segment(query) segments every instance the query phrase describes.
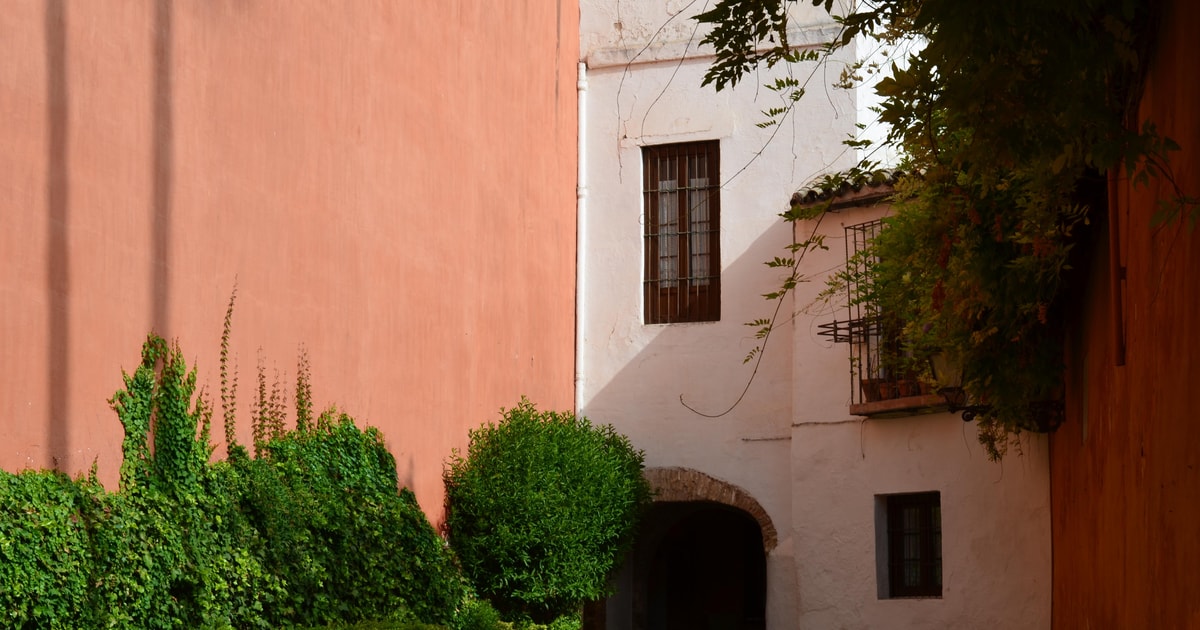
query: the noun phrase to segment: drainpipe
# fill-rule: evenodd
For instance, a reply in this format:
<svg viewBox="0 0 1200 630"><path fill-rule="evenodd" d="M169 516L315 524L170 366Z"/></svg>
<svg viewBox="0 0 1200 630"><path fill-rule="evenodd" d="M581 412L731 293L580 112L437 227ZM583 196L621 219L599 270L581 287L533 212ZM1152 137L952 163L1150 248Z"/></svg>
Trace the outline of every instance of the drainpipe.
<svg viewBox="0 0 1200 630"><path fill-rule="evenodd" d="M575 306L576 316L575 361L575 414L583 415L583 398L585 342L585 319L586 265L587 187L586 148L587 118L586 114L587 88L587 64L581 61L578 65L577 94L578 109L577 162L577 229Z"/></svg>

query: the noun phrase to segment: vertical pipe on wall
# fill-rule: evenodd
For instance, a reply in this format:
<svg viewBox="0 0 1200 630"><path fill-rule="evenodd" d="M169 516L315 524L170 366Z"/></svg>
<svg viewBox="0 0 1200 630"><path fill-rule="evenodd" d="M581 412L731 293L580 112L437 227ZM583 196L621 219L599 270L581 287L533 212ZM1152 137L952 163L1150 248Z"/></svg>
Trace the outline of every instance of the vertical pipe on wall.
<svg viewBox="0 0 1200 630"><path fill-rule="evenodd" d="M578 106L577 167L577 197L576 296L575 383L575 414L583 415L583 378L585 348L585 321L586 259L585 255L587 216L586 209L587 203L586 118L587 68L586 62L580 62L578 66L577 95Z"/></svg>

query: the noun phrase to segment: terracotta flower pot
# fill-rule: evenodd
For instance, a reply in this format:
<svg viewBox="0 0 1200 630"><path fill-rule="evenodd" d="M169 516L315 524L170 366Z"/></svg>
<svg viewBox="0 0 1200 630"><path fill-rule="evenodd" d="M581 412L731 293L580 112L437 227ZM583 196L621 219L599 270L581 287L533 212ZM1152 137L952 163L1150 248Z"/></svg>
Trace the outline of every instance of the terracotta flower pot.
<svg viewBox="0 0 1200 630"><path fill-rule="evenodd" d="M862 393L863 402L876 402L883 399L887 389L887 383L884 379L870 378L863 378L859 381Z"/></svg>

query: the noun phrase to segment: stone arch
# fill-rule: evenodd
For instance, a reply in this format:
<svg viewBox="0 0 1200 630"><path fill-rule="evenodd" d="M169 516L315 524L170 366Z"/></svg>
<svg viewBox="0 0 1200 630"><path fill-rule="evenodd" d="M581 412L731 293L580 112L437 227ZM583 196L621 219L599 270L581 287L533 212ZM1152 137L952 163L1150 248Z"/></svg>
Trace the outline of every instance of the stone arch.
<svg viewBox="0 0 1200 630"><path fill-rule="evenodd" d="M696 470L679 467L645 469L643 474L653 490L655 502L678 502L709 501L740 509L748 514L759 524L762 534L764 552L769 553L775 548L778 542L777 531L766 511L757 500L744 489Z"/></svg>

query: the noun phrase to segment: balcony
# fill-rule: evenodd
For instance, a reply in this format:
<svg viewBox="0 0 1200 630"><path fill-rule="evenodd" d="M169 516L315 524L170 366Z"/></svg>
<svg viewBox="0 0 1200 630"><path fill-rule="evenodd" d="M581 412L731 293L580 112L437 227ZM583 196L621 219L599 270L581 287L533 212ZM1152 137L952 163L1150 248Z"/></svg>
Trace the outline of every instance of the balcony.
<svg viewBox="0 0 1200 630"><path fill-rule="evenodd" d="M946 401L942 396L934 392L929 384L913 379L882 379L867 378L859 380L863 395L861 401L849 405L850 414L873 417L903 416L942 410L946 409Z"/></svg>
<svg viewBox="0 0 1200 630"><path fill-rule="evenodd" d="M851 414L873 417L896 417L945 410L946 400L935 391L935 386L921 380L917 374L896 374L886 366L883 357L887 349L899 351L899 341L897 335L889 334L894 327L884 325L882 318L876 316L840 321L836 320L818 325L818 334L838 343L848 343L851 347L851 402L849 409Z"/></svg>

